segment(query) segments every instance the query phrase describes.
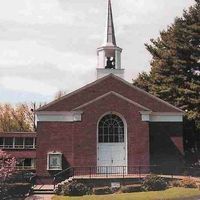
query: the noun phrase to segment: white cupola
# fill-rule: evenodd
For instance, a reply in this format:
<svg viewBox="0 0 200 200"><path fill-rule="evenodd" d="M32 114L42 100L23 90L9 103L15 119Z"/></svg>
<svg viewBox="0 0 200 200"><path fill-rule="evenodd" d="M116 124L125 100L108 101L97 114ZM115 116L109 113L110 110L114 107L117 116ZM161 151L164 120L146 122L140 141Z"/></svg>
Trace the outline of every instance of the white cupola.
<svg viewBox="0 0 200 200"><path fill-rule="evenodd" d="M124 78L124 69L121 69L121 54L122 50L121 48L117 46L116 42L114 26L112 13L111 0L108 0L108 13L106 29L106 33L103 45L101 47L97 48L97 55L98 59L97 72L97 79L98 79L107 75L111 73L122 78Z"/></svg>

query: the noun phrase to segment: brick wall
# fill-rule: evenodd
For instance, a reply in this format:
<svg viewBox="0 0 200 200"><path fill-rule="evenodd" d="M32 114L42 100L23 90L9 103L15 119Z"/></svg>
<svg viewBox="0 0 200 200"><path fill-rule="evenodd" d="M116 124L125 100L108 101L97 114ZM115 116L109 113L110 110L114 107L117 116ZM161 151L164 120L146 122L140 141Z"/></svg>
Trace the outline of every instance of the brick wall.
<svg viewBox="0 0 200 200"><path fill-rule="evenodd" d="M81 122L75 122L71 123L65 122L38 122L37 157L37 175L47 176L52 174L46 170L47 156L48 151L59 151L63 153L63 158L66 163L62 168L66 168L68 165L75 166L96 166L97 160L97 125L98 121L102 115L110 111L118 113L124 117L127 123L128 131L128 165L149 165L149 128L148 123L141 121L141 117L139 112L141 109L126 101L113 95L109 95L104 98L89 105L84 108Z"/></svg>
<svg viewBox="0 0 200 200"><path fill-rule="evenodd" d="M38 125L37 129L38 133L37 142L36 156L37 156L36 170L38 175L41 176L48 176L50 175L47 170L47 153L50 152L55 151L62 152L63 154L63 168L68 168L69 164L73 165L73 143L72 139L74 123L54 122L39 122Z"/></svg>

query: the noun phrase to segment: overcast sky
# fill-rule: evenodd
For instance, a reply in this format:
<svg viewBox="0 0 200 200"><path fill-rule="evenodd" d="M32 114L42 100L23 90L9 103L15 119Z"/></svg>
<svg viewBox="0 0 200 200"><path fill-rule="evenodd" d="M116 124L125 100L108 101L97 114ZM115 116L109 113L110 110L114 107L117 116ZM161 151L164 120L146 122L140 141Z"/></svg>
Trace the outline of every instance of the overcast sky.
<svg viewBox="0 0 200 200"><path fill-rule="evenodd" d="M105 30L107 6L107 0L0 0L0 103L6 102L11 103L36 101L37 102L50 101L58 90L64 90L69 92L82 86L92 81L96 80L96 48L102 44ZM144 43L149 42L150 38L155 38L159 36L159 31L165 28L173 22L176 16L181 16L182 10L187 8L194 3L194 0L112 0L113 13L116 32L117 44L123 49L122 58L122 64L125 69L125 79L131 82L140 71L149 71L149 62L151 57L145 48Z"/></svg>

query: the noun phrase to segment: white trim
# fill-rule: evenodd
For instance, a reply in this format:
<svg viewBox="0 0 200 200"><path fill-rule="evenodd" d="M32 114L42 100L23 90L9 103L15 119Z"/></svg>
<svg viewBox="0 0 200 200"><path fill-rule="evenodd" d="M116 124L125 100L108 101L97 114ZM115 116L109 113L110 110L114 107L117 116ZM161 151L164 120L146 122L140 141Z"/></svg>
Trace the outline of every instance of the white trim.
<svg viewBox="0 0 200 200"><path fill-rule="evenodd" d="M81 117L82 113L81 111L62 112L56 112L52 111L54 112L48 111L38 111L37 113L36 111L37 121L50 122L72 122L81 121Z"/></svg>
<svg viewBox="0 0 200 200"><path fill-rule="evenodd" d="M123 79L119 77L112 74L108 74L110 75L104 76L104 77L86 85L66 95L45 105L38 109L38 111L42 110L49 107L49 106L53 105L58 102L71 96L77 93L94 85L106 79L111 76L112 77L122 82L130 87L131 87L143 93L156 100L161 102L170 107L177 110L177 112L182 112L182 113L184 112L180 109L159 98L139 88L130 83Z"/></svg>
<svg viewBox="0 0 200 200"><path fill-rule="evenodd" d="M116 95L115 96L124 100L132 104L145 110L150 111L149 109L129 99L121 95L120 94L113 91L111 91L94 99L75 108L73 109L74 111L77 110L81 109L101 99L112 94L112 95Z"/></svg>
<svg viewBox="0 0 200 200"><path fill-rule="evenodd" d="M48 152L47 155L47 170L51 171L55 171L62 170L62 154L63 153L54 151L52 152ZM49 164L51 163L49 163L50 159L50 155L58 155L60 158L60 163L61 161L60 166L60 168L57 168L51 169Z"/></svg>
<svg viewBox="0 0 200 200"><path fill-rule="evenodd" d="M98 138L98 128L100 120L105 116L109 114L114 114L121 118L124 124L124 135L125 137L124 138L125 146L126 150L125 148L126 153L125 157L126 161L126 167L127 165L126 170L128 166L128 131L126 130L128 130L127 126L128 128L126 120L123 115L117 112L113 111L108 111L110 112L107 112L100 116L96 126L97 127L96 132L96 146L97 150L96 148L97 156L96 154L97 158L97 162L96 164L98 168L98 143L99 145ZM124 172L127 173L128 173L128 171Z"/></svg>
<svg viewBox="0 0 200 200"><path fill-rule="evenodd" d="M112 74L121 78L124 78L124 69L110 69L100 68L95 69L97 70L97 79L99 79L108 75L108 74Z"/></svg>
<svg viewBox="0 0 200 200"><path fill-rule="evenodd" d="M97 54L99 51L110 50L114 50L112 49L120 51L120 53L121 53L123 49L117 46L108 46L104 45L98 48L97 49Z"/></svg>
<svg viewBox="0 0 200 200"><path fill-rule="evenodd" d="M168 112L158 112L144 111L140 111L141 116L142 120L142 121L153 122L183 122L183 117L184 113L180 113L176 112L172 113Z"/></svg>

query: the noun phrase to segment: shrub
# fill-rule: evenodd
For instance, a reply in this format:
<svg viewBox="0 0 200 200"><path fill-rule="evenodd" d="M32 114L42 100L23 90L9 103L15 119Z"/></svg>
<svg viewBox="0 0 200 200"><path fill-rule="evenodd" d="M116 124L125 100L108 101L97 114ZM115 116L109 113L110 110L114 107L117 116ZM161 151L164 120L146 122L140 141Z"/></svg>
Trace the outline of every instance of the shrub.
<svg viewBox="0 0 200 200"><path fill-rule="evenodd" d="M146 177L143 182L142 185L143 190L148 191L157 191L164 190L166 189L168 185L167 180L166 182L163 178L156 175L150 175Z"/></svg>
<svg viewBox="0 0 200 200"><path fill-rule="evenodd" d="M57 184L54 190L55 194L60 195L62 192L63 188L62 184Z"/></svg>
<svg viewBox="0 0 200 200"><path fill-rule="evenodd" d="M0 184L0 199L3 200L7 198L8 198L8 194L7 187L5 187L5 185Z"/></svg>
<svg viewBox="0 0 200 200"><path fill-rule="evenodd" d="M32 187L30 183L15 183L11 184L8 184L8 191L9 195L14 196L24 196L29 193L30 193L31 189L31 187Z"/></svg>
<svg viewBox="0 0 200 200"><path fill-rule="evenodd" d="M181 186L187 188L197 188L197 185L195 181L189 178L184 178L186 179L182 179L180 182Z"/></svg>
<svg viewBox="0 0 200 200"><path fill-rule="evenodd" d="M93 192L95 195L99 195L110 194L112 193L112 191L110 187L107 186L105 187L93 188Z"/></svg>
<svg viewBox="0 0 200 200"><path fill-rule="evenodd" d="M137 192L141 191L141 185L138 184L136 185L137 184L133 185L122 186L120 190L121 190L122 193L126 193Z"/></svg>
<svg viewBox="0 0 200 200"><path fill-rule="evenodd" d="M63 194L69 196L80 196L85 195L88 191L88 189L86 185L82 183L79 183L75 181L71 182L67 184L64 184L62 188L63 188Z"/></svg>
<svg viewBox="0 0 200 200"><path fill-rule="evenodd" d="M31 192L31 184L27 183L8 183L1 185L0 190L0 195L1 199L3 199L15 197L23 197L27 194Z"/></svg>
<svg viewBox="0 0 200 200"><path fill-rule="evenodd" d="M181 187L181 183L180 180L174 180L170 182L170 185L173 187Z"/></svg>

